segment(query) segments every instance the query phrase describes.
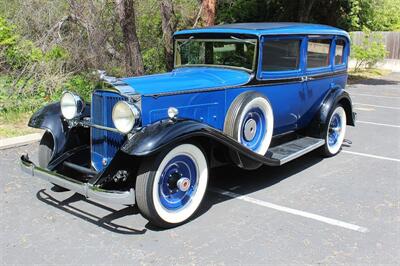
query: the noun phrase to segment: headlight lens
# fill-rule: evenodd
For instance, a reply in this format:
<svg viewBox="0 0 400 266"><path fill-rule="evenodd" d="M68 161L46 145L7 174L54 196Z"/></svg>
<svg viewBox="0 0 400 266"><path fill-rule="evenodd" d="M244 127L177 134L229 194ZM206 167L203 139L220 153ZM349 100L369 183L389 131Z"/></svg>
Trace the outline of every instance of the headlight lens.
<svg viewBox="0 0 400 266"><path fill-rule="evenodd" d="M133 104L129 103L125 101L120 101L115 104L115 105L112 112L112 116L113 122L118 131L125 134L129 133L138 122L140 117L140 113L137 107Z"/></svg>
<svg viewBox="0 0 400 266"><path fill-rule="evenodd" d="M67 119L72 119L80 115L83 110L84 106L84 101L77 95L73 93L69 92L64 92L61 98L60 102L62 115Z"/></svg>

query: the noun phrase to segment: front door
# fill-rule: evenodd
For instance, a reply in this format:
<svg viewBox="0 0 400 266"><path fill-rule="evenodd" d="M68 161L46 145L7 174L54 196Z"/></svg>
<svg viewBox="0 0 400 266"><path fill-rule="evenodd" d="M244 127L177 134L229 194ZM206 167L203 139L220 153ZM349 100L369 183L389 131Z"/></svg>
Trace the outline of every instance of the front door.
<svg viewBox="0 0 400 266"><path fill-rule="evenodd" d="M260 92L266 95L270 101L274 112L274 135L298 129L298 121L300 113L301 105L303 101L304 93L302 78L304 72L303 53L305 46L305 36L265 36L261 38L261 43L259 52L261 56L258 67L259 71L257 77L260 82L266 85L259 88Z"/></svg>

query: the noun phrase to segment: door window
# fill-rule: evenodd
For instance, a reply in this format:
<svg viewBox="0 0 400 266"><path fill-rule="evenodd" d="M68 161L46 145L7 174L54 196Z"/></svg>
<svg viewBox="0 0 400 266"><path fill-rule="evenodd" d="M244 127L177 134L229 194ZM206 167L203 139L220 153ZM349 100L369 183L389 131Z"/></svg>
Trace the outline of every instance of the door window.
<svg viewBox="0 0 400 266"><path fill-rule="evenodd" d="M308 41L307 52L307 68L318 68L330 66L329 57L331 43L331 39L311 39Z"/></svg>
<svg viewBox="0 0 400 266"><path fill-rule="evenodd" d="M344 57L343 59L344 54L345 44L345 40L341 39L337 39L336 41L335 58L335 65L339 65L344 63Z"/></svg>
<svg viewBox="0 0 400 266"><path fill-rule="evenodd" d="M262 71L270 72L298 70L300 67L300 50L301 40L297 39L276 39L274 40L267 40L264 44L263 48Z"/></svg>

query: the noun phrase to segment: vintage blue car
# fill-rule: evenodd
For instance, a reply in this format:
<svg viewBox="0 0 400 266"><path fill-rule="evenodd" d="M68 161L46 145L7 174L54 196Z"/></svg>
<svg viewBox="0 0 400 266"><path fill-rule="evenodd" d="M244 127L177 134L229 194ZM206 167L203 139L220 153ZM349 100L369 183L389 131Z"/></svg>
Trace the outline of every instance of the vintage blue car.
<svg viewBox="0 0 400 266"><path fill-rule="evenodd" d="M106 202L128 205L137 205L142 215L155 225L167 228L181 224L190 219L199 207L206 192L210 168L226 164L232 164L245 169L255 169L263 165L279 166L318 148L324 156L333 156L339 152L345 136L346 125L356 125L350 97L344 89L347 81L347 69L350 46L348 33L333 27L322 25L291 23L247 23L224 25L179 31L174 34L175 68L171 73L127 78L116 78L101 74L102 81L93 91L91 103L86 103L76 94L65 91L59 102L48 105L34 114L28 123L30 127L45 129L45 133L40 143L38 165L31 162L27 154L21 157L22 169L31 175L42 178L61 188L71 190L87 197Z"/></svg>

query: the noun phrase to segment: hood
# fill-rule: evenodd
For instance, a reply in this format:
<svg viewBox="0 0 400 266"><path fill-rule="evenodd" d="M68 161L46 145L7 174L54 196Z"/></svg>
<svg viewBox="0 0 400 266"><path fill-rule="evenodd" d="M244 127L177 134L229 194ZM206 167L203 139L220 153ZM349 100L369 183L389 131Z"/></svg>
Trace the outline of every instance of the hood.
<svg viewBox="0 0 400 266"><path fill-rule="evenodd" d="M241 70L236 70L223 68L201 67L183 67L185 68L180 68L168 73L120 79L128 85L133 88L134 92L143 95L149 95L166 93L190 91L191 90L203 90L219 87L231 87L245 84L250 80L251 76L249 73Z"/></svg>

